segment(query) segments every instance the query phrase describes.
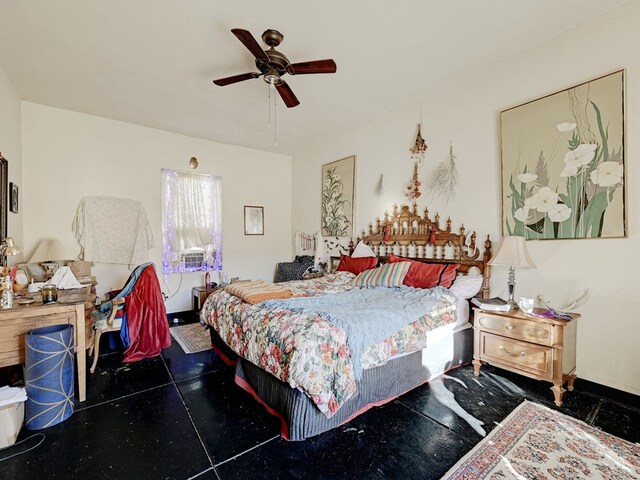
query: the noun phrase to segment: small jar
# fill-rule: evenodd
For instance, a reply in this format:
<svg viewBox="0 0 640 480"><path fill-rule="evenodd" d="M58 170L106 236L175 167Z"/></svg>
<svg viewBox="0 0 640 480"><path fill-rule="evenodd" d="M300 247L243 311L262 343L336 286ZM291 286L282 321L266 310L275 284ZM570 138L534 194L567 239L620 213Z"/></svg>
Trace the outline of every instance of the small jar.
<svg viewBox="0 0 640 480"><path fill-rule="evenodd" d="M47 284L42 287L42 300L43 304L56 303L58 298L57 288L55 284Z"/></svg>

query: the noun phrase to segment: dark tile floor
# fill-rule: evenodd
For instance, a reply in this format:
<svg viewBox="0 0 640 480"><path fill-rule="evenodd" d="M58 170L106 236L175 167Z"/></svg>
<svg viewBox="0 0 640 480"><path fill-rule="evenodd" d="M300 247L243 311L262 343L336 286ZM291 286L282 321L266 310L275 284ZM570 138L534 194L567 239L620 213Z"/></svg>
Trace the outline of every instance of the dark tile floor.
<svg viewBox="0 0 640 480"><path fill-rule="evenodd" d="M44 437L23 430L20 437L24 442L0 452L0 479L102 479L205 479L302 478L437 479L481 439L481 431L489 432L525 398L554 408L549 385L491 367L483 367L479 378L475 378L471 366L456 369L437 381L419 388L382 407L372 409L346 425L303 442L286 442L279 437L279 424L248 395L233 383L233 371L211 352L186 355L175 342L161 357L127 365L121 364L121 354L111 353L101 357L96 372L89 378L87 402L77 405L74 415L61 424L41 431ZM588 393L576 391L566 393L562 411L603 430L634 442L640 442L640 404L627 405Z"/></svg>

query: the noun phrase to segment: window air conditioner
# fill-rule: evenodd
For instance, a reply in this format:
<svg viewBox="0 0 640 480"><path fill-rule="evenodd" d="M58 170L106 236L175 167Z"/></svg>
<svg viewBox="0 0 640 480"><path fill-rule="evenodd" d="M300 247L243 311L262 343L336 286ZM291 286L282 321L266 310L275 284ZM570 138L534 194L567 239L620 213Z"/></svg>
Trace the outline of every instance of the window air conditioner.
<svg viewBox="0 0 640 480"><path fill-rule="evenodd" d="M205 257L205 252L190 252L188 253L180 253L179 257L181 268L188 269L194 269L202 267L204 265Z"/></svg>

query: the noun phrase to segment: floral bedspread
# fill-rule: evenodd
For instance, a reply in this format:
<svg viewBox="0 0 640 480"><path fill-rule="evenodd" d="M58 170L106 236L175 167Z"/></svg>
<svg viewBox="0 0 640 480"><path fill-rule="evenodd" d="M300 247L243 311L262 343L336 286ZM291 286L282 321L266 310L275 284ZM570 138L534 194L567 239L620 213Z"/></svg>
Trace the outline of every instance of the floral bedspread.
<svg viewBox="0 0 640 480"><path fill-rule="evenodd" d="M317 406L328 419L353 395L357 388L345 331L318 314L298 313L283 309L271 309L260 304L250 305L222 290L218 290L207 299L201 311L201 320L212 326L231 349L244 358L269 372L292 387L301 389ZM426 332L455 321L455 304L452 296L444 295L429 314L402 328L384 341L365 350L362 357L363 368L371 368L384 364L392 357L401 353L410 353L426 347ZM311 280L281 283L292 289L295 296L308 296L332 294L352 289L354 275L347 272L340 272Z"/></svg>

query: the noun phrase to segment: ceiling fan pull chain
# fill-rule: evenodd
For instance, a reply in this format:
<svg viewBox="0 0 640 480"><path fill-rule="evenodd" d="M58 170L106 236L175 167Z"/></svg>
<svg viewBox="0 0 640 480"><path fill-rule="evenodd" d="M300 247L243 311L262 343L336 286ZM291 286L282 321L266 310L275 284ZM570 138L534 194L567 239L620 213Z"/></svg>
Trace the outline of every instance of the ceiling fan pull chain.
<svg viewBox="0 0 640 480"><path fill-rule="evenodd" d="M274 146L276 147L278 146L277 139L277 98L275 94L274 96L274 108L273 106L274 114Z"/></svg>
<svg viewBox="0 0 640 480"><path fill-rule="evenodd" d="M270 85L268 85L268 129L271 129L271 90L272 90Z"/></svg>

